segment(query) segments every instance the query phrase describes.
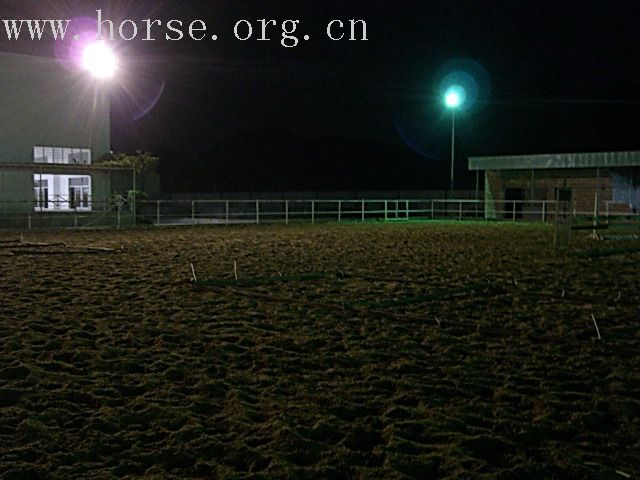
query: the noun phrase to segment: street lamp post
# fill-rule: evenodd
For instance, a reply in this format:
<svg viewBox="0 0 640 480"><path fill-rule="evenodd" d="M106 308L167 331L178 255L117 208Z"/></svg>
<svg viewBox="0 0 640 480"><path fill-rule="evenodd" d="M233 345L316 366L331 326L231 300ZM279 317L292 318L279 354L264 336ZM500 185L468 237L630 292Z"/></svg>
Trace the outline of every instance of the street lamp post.
<svg viewBox="0 0 640 480"><path fill-rule="evenodd" d="M452 108L451 111L452 115L451 140L451 162L450 185L450 191L453 197L454 185L454 170L455 148L455 109Z"/></svg>
<svg viewBox="0 0 640 480"><path fill-rule="evenodd" d="M451 110L452 117L451 128L451 162L450 185L450 192L453 196L454 184L454 174L455 152L455 111L460 108L464 102L466 94L463 88L457 85L455 85L448 88L444 96L444 102L446 107Z"/></svg>

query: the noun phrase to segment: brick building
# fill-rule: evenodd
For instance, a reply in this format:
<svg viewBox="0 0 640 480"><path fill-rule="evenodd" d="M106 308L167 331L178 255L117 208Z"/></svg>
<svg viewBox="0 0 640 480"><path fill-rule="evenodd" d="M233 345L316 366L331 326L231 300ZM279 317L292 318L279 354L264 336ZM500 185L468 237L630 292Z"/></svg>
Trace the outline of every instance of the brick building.
<svg viewBox="0 0 640 480"><path fill-rule="evenodd" d="M527 155L517 156L469 157L469 170L485 172L485 216L489 219L517 218L544 219L553 207L557 197L576 215L592 216L595 212L599 216L610 214L636 214L640 206L640 151L623 152Z"/></svg>

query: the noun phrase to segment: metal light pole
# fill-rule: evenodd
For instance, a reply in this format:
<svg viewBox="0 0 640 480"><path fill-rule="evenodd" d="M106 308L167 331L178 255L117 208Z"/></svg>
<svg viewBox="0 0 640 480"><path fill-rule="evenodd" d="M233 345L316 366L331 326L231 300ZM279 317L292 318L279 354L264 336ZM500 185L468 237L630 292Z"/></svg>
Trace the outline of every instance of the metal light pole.
<svg viewBox="0 0 640 480"><path fill-rule="evenodd" d="M453 196L454 184L455 147L455 111L460 108L464 102L466 97L466 92L460 85L453 85L446 90L444 97L444 102L446 107L451 110L452 115L451 138L451 162L450 185L450 190L451 196Z"/></svg>
<svg viewBox="0 0 640 480"><path fill-rule="evenodd" d="M455 148L455 108L451 108L452 116L451 140L451 162L450 185L450 189L451 195L453 198L454 184L454 170Z"/></svg>

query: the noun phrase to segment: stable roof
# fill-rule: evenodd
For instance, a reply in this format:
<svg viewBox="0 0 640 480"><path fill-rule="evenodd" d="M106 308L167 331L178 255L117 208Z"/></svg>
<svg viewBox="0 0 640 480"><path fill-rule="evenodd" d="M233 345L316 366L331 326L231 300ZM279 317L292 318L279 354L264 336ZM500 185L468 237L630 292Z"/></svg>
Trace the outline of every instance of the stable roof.
<svg viewBox="0 0 640 480"><path fill-rule="evenodd" d="M573 153L499 156L469 157L469 170L515 170L548 169L587 168L630 167L640 166L640 151L628 151L622 152Z"/></svg>

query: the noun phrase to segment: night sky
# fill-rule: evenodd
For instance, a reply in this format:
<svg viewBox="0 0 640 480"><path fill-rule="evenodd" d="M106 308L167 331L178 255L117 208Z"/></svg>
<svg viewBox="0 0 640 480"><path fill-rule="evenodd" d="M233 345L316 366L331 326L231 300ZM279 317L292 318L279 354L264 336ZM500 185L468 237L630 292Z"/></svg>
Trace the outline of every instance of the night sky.
<svg viewBox="0 0 640 480"><path fill-rule="evenodd" d="M116 46L127 72L113 92L112 145L118 151L148 150L159 155L165 192L280 190L396 190L448 188L451 116L444 108L438 91L444 65L453 59L468 58L483 67L489 81L483 83L476 107L457 116L457 187L472 188L476 177L466 172L466 158L471 155L628 150L640 148L640 79L636 73L640 56L640 4L637 0L599 1L412 1L408 0L324 1L180 1L78 2L73 1L0 1L0 18L68 18L94 15L98 7L113 21L152 19L206 20L209 32L219 34L218 40L168 42L163 39L165 30L158 30L156 42L121 42ZM256 19L300 19L297 35L311 38L288 50L280 45L280 25L271 31L271 42L239 41L232 36L235 21ZM325 35L326 24L333 19L362 19L367 22L368 42L331 41ZM52 42L10 42L1 37L0 50L51 56Z"/></svg>

